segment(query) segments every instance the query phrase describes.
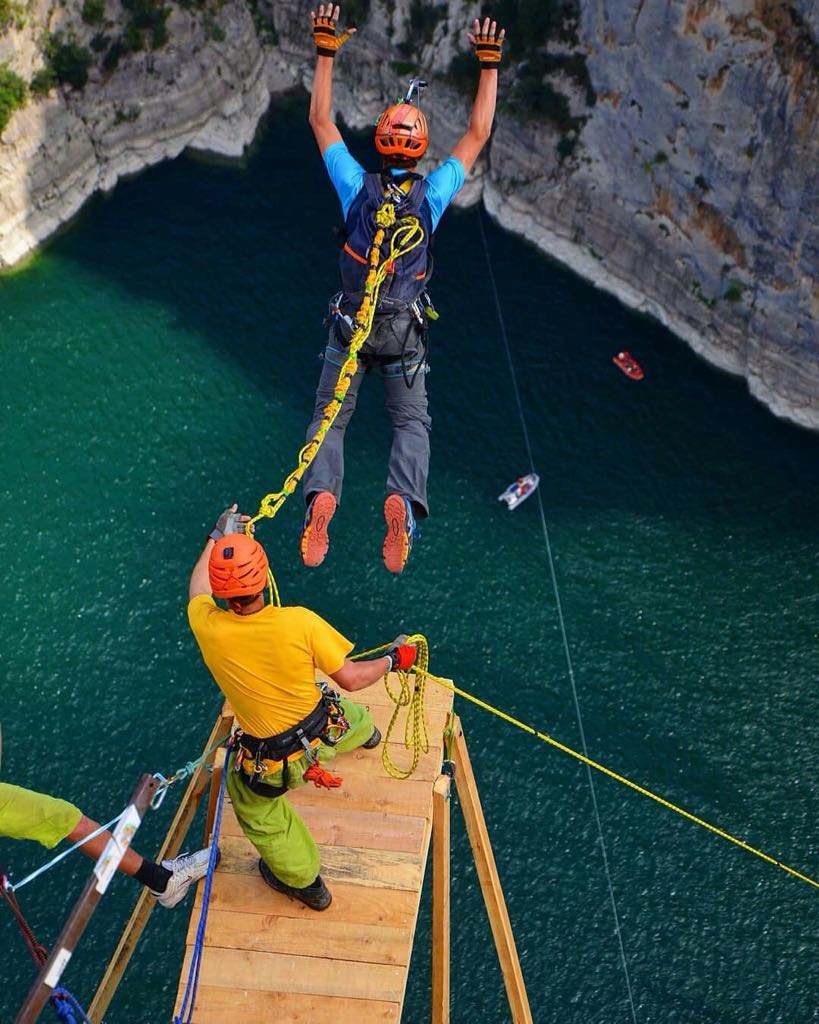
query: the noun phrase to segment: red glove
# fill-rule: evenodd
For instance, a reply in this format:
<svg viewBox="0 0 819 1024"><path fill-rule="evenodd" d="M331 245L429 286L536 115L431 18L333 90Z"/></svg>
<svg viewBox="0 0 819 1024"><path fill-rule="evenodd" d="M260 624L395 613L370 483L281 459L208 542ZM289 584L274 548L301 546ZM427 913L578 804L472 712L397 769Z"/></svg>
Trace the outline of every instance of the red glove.
<svg viewBox="0 0 819 1024"><path fill-rule="evenodd" d="M391 667L393 671L405 671L411 668L415 662L417 651L416 646L409 644L401 644L390 649L387 653L391 660Z"/></svg>

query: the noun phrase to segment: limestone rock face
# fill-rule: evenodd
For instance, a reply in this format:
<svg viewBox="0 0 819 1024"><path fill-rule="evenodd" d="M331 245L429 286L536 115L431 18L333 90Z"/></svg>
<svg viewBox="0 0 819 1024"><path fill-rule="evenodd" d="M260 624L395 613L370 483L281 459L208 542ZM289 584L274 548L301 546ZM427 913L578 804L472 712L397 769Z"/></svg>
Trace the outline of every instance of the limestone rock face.
<svg viewBox="0 0 819 1024"><path fill-rule="evenodd" d="M659 318L717 366L745 376L751 390L777 414L819 429L819 7L814 0L562 0L568 24L536 51L544 72L534 85L565 105L525 109L515 102L528 65L508 59L500 80L501 102L493 140L456 201L465 205L483 200L493 216L626 302ZM172 8L165 46L123 57L114 71L93 70L83 90L60 87L15 114L0 139L0 265L11 265L74 213L95 190L112 188L119 178L190 147L231 155L241 154L273 95L311 82L313 58L304 5L292 0L225 0L219 8ZM411 22L413 6L371 0L367 20L337 58L335 108L349 126L363 128L399 93L412 67L433 83L424 100L433 131L431 158L444 158L467 126L471 98L454 87L450 73L465 47L464 29L480 5L453 0L434 6L436 18ZM28 80L42 64L42 32L60 30L87 45L94 31L83 23L74 0L52 9L45 0L31 0L24 25L0 35L0 59ZM127 12L108 0L105 14L124 23Z"/></svg>

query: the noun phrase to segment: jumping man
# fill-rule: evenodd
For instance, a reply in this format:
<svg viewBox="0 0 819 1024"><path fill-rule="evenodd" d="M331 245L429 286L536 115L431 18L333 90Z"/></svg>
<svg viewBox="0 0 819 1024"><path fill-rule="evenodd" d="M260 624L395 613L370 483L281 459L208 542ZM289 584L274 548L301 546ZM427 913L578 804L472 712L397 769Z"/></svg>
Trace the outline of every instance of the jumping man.
<svg viewBox="0 0 819 1024"><path fill-rule="evenodd" d="M311 14L317 59L308 119L342 208L348 236L339 259L343 291L334 300L334 313L307 439L313 436L329 401L356 324L354 319L363 295L369 251L376 228L375 213L387 194L395 203L398 217L416 216L423 227L423 242L397 262L382 286L371 333L359 352L359 365L340 412L303 479L307 510L299 547L306 566L320 566L329 548L328 526L341 499L344 434L355 407L357 393L365 371L378 366L386 389L386 403L393 429L384 511L387 530L381 551L388 571L401 573L410 554L416 520L428 517L427 490L430 421L425 383L427 312L426 287L433 271L429 245L443 213L461 187L490 135L496 106L497 74L505 32L487 17L482 24L476 18L468 38L480 63L480 77L467 132L458 142L447 160L425 178L414 170L429 145L427 121L419 107L411 102L415 79L405 100L384 110L376 125L374 143L382 161L382 172L368 174L350 154L332 117L332 76L334 55L356 30L335 33L340 7L323 3Z"/></svg>

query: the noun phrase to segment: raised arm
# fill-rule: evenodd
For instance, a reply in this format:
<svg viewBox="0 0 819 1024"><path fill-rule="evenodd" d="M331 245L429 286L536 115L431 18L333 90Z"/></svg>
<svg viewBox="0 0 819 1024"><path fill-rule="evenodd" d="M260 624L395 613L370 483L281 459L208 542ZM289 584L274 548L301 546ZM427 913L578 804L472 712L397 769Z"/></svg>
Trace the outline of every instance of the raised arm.
<svg viewBox="0 0 819 1024"><path fill-rule="evenodd" d="M338 5L321 3L317 14L311 10L312 29L317 52L317 60L310 101L309 122L322 155L329 146L341 140L341 135L332 117L332 85L333 63L337 51L356 31L355 27L348 29L336 36L336 24L341 10Z"/></svg>
<svg viewBox="0 0 819 1024"><path fill-rule="evenodd" d="M212 591L209 576L209 561L215 542L228 533L238 533L244 529L244 524L249 521L249 516L238 513L238 505L234 503L223 511L206 540L205 545L193 569L189 583L189 600L201 595L211 595Z"/></svg>
<svg viewBox="0 0 819 1024"><path fill-rule="evenodd" d="M479 82L470 118L469 128L453 149L452 155L460 161L466 173L470 172L477 158L490 136L496 107L498 69L506 29L497 30L497 23L486 17L481 28L478 18L474 19L473 32L467 33L481 67Z"/></svg>

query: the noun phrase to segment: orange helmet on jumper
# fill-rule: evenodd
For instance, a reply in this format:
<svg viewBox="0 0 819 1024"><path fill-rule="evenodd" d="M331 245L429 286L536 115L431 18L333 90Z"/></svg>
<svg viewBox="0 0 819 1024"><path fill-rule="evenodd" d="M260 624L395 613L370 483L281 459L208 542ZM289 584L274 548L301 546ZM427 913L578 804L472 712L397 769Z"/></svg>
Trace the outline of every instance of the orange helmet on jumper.
<svg viewBox="0 0 819 1024"><path fill-rule="evenodd" d="M428 145L428 127L426 117L418 107L406 102L400 102L387 108L380 117L375 128L375 147L382 156L397 158L402 162L414 163L424 155Z"/></svg>
<svg viewBox="0 0 819 1024"><path fill-rule="evenodd" d="M226 535L216 542L210 555L208 568L210 585L214 596L227 599L236 597L255 595L263 591L268 579L268 559L262 546L253 538L243 533Z"/></svg>

